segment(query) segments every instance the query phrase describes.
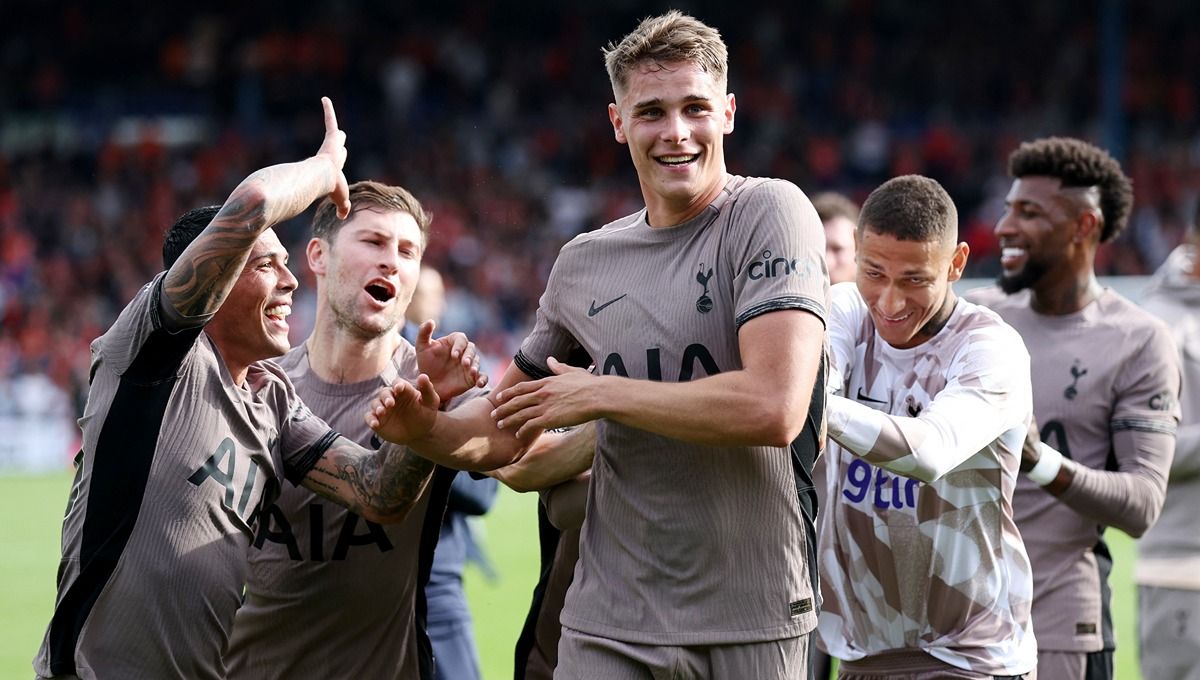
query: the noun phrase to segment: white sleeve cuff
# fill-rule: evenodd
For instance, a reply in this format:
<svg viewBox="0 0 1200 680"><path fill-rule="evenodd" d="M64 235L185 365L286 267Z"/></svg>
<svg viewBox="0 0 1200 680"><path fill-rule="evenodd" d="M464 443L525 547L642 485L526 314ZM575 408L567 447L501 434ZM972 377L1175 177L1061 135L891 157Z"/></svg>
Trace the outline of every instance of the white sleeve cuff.
<svg viewBox="0 0 1200 680"><path fill-rule="evenodd" d="M1040 486L1045 486L1055 479L1063 464L1063 457L1060 452L1044 443L1038 442L1038 447L1040 454L1039 459L1035 466L1026 473L1027 477Z"/></svg>

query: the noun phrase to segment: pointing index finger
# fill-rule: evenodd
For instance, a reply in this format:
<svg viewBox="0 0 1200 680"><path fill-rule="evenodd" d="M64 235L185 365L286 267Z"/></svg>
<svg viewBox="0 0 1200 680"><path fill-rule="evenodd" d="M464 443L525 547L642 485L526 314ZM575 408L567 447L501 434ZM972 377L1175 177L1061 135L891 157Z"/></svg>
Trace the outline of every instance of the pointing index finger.
<svg viewBox="0 0 1200 680"><path fill-rule="evenodd" d="M321 100L323 107L326 132L327 134L337 130L338 128L336 116L332 103L329 97L322 97Z"/></svg>

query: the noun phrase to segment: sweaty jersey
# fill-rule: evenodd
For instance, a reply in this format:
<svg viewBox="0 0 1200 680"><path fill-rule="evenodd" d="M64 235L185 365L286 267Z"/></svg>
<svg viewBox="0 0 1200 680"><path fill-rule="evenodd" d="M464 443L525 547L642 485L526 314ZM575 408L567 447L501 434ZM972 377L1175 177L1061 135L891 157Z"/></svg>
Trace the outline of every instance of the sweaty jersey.
<svg viewBox="0 0 1200 680"><path fill-rule="evenodd" d="M821 552L823 608L820 615L820 638L832 656L851 661L897 649L917 649L955 667L990 675L1016 675L1031 671L1036 665L1036 645L1030 624L1031 578L1029 562L1013 518L1012 498L1031 409L1028 355L1018 335L990 311L960 299L944 327L930 340L910 349L895 349L879 336L866 306L853 282L833 286L829 331L835 378L845 397L831 396L828 415L830 441L826 453L827 506L822 509Z"/></svg>
<svg viewBox="0 0 1200 680"><path fill-rule="evenodd" d="M1173 445L1167 451L1114 446L1114 440L1129 431L1173 435L1178 418L1179 371L1177 354L1167 330L1162 323L1110 289L1081 311L1061 316L1040 315L1031 310L1029 290L1007 296L996 287L969 292L970 297L992 308L1021 334L1031 352L1035 416L1042 440L1083 467L1101 471L1124 471L1147 476L1150 486L1165 486ZM1079 476L1060 500L1023 477L1013 498L1017 518L1034 570L1033 621L1041 650L1085 652L1114 648L1107 592L1112 560L1104 540L1102 523L1067 506L1071 494L1081 495L1085 481ZM1097 512L1126 507L1132 493L1115 486L1112 493L1075 501L1096 506ZM1133 511L1157 515L1163 500L1161 487L1157 499Z"/></svg>
<svg viewBox="0 0 1200 680"><path fill-rule="evenodd" d="M586 633L634 643L669 645L718 644L782 639L807 633L815 625L813 500L811 474L822 419L823 387L820 374L805 430L791 447L696 445L601 419L578 567L561 618L563 625ZM744 322L775 310L800 309L824 319L828 285L824 267L823 231L810 203L795 186L782 180L730 177L721 194L695 218L671 228L650 228L644 210L571 240L560 252L540 303L536 326L515 357L518 367L533 377L547 376L546 356L563 360L578 346L594 358L597 372L645 380L683 382L742 368L737 333Z"/></svg>
<svg viewBox="0 0 1200 680"><path fill-rule="evenodd" d="M403 522L381 526L302 487L285 489L275 504L266 510L250 552L245 604L238 610L228 660L230 678L318 677L325 678L418 678L419 674L415 615L421 538L433 485L429 483ZM381 444L362 417L380 388L418 374L415 349L403 339L387 368L377 377L351 384L330 384L310 369L307 343L293 349L279 361L308 405L348 438L365 447L378 448ZM433 509L438 527L446 503L443 495L440 506Z"/></svg>
<svg viewBox="0 0 1200 680"><path fill-rule="evenodd" d="M202 325L208 318L182 319L162 294L163 274L141 290L109 330L92 344L92 380L86 410L79 422L84 440L63 527L56 608L33 669L40 676L77 675L82 678L225 678L222 659L245 578L245 555L264 507L273 500L284 479L297 485L338 435L304 406L283 371L271 361L250 364L244 385L236 385Z"/></svg>

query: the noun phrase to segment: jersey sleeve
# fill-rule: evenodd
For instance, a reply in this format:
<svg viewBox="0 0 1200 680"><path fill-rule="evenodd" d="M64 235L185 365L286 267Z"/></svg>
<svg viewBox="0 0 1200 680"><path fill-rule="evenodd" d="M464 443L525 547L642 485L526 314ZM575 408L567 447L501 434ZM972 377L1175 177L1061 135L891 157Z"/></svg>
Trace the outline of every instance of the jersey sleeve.
<svg viewBox="0 0 1200 680"><path fill-rule="evenodd" d="M935 481L956 468L1010 429L1027 423L1032 406L1029 355L1015 332L990 334L986 339L974 339L962 356L952 363L946 387L936 395L918 417L906 417L887 414L838 395L831 397L829 403L829 435L846 449L872 463L902 475L928 482Z"/></svg>
<svg viewBox="0 0 1200 680"><path fill-rule="evenodd" d="M175 374L199 337L203 324L189 326L173 323L167 309L173 310L165 299L162 289L165 278L165 271L157 276L140 290L120 314L115 322L95 343L97 353L109 370L135 383L148 384L164 380Z"/></svg>
<svg viewBox="0 0 1200 680"><path fill-rule="evenodd" d="M561 361L567 362L568 358L579 346L573 335L563 326L557 304L566 276L563 272L571 267L571 243L564 247L552 268L545 290L539 301L534 328L522 343L514 358L515 365L527 375L535 379L549 377L551 373L547 364L547 358L552 356Z"/></svg>
<svg viewBox="0 0 1200 680"><path fill-rule="evenodd" d="M852 281L833 285L830 294L831 301L827 331L830 354L830 374L827 386L831 393L844 393L844 382L852 370L858 338L865 318L866 310L856 286Z"/></svg>
<svg viewBox="0 0 1200 680"><path fill-rule="evenodd" d="M1177 350L1167 331L1156 324L1144 345L1124 367L1115 385L1116 397L1111 420L1113 470L1099 470L1072 464L1074 476L1070 486L1060 496L1061 500L1081 514L1103 524L1116 527L1137 538L1152 526L1161 511L1175 448L1176 428L1180 418L1179 395L1181 377Z"/></svg>
<svg viewBox="0 0 1200 680"><path fill-rule="evenodd" d="M785 180L769 180L744 192L733 208L731 242L725 253L734 284L735 323L738 327L760 314L783 309L801 309L812 313L825 322L829 295L828 277L824 257L824 230L812 204L799 188Z"/></svg>
<svg viewBox="0 0 1200 680"><path fill-rule="evenodd" d="M274 388L274 397L279 420L279 440L278 445L282 460L285 478L297 487L322 456L341 435L330 427L324 420L314 414L299 396L285 373L271 362L266 362L278 383Z"/></svg>

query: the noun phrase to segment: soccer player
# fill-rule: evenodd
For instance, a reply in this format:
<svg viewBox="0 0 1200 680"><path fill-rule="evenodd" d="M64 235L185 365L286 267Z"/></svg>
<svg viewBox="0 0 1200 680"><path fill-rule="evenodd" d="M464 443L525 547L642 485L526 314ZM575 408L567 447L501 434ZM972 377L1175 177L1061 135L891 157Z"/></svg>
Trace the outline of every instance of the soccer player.
<svg viewBox="0 0 1200 680"><path fill-rule="evenodd" d="M331 102L324 98L325 138L316 155L304 161L264 168L244 179L217 212L195 211L183 216L167 235L163 254L168 266L136 295L109 330L92 344L92 382L81 426L84 438L64 523L56 608L33 666L38 676L191 678L224 678L222 658L246 577L246 553L264 510L285 482L303 485L375 522L399 522L408 513L424 482L425 463L398 445L369 451L341 436L306 408L281 368L266 359L287 352L288 315L296 280L287 268L287 255L271 227L301 212L316 199L328 195L340 216L351 210L342 168L347 154Z"/></svg>
<svg viewBox="0 0 1200 680"><path fill-rule="evenodd" d="M675 11L647 19L605 54L616 102L608 106L615 138L629 147L646 208L564 245L551 273L535 325L500 384L491 421L464 423L469 405L445 415L427 407L437 401L424 380L415 387L401 382L380 398L368 416L379 434L433 457L452 451L466 458L491 462L510 460L541 430L601 419L576 575L567 596L556 678L640 677L671 672L712 678L793 678L807 673L808 634L816 624L812 463L817 454L823 413L823 324L828 290L820 222L803 192L784 180L732 176L726 172L722 143L734 127L735 99L727 90L727 50L716 29ZM567 366L562 361L578 346L596 360L596 373Z"/></svg>
<svg viewBox="0 0 1200 680"><path fill-rule="evenodd" d="M834 192L822 192L813 196L812 203L823 225L825 234L825 257L831 284L835 284L855 280L856 270L856 254L855 239L860 209L853 201L841 194Z"/></svg>
<svg viewBox="0 0 1200 680"><path fill-rule="evenodd" d="M870 194L863 206L858 227L858 282L833 286L829 328L834 377L844 396L831 395L828 407L828 507L822 511L822 606L819 637L830 654L842 660L838 676L844 680L1021 677L1035 670L1036 652L1029 612L1032 585L1029 563L1013 518L1012 497L1032 408L1028 356L1018 335L993 312L957 298L949 284L960 278L968 257L968 244L957 242L957 211L947 192L935 180L911 175L891 179Z"/></svg>
<svg viewBox="0 0 1200 680"><path fill-rule="evenodd" d="M1184 383L1180 402L1182 419L1161 514L1157 522L1138 543L1139 555L1134 572L1139 602L1139 655L1142 674L1146 680L1200 680L1200 562L1200 532L1196 531L1195 521L1200 515L1200 384L1200 269L1197 265L1195 244L1200 223L1200 204L1186 243L1178 247L1158 270L1142 300L1143 308L1168 323L1179 351Z"/></svg>
<svg viewBox="0 0 1200 680"><path fill-rule="evenodd" d="M994 229L1001 248L1001 286L972 293L972 299L991 307L1019 332L1031 350L1035 416L1042 441L1054 448L1027 446L1022 467L1027 470L1014 499L1017 520L1034 569L1033 618L1039 653L1039 675L1054 679L1111 678L1114 645L1107 582L1113 561L1103 538L1104 527L1114 526L1137 538L1153 524L1160 511L1175 442L1180 376L1178 358L1167 328L1156 319L1096 280L1093 263L1098 245L1115 237L1126 224L1132 202L1131 184L1116 161L1103 150L1077 139L1048 138L1022 144L1009 158L1009 171L1014 179L1006 200L1006 211Z"/></svg>
<svg viewBox="0 0 1200 680"><path fill-rule="evenodd" d="M307 488L287 486L260 519L249 560L245 602L238 611L227 657L230 679L298 677L409 678L428 677L428 642L418 643L416 612L422 563L427 573L453 471L444 471L422 486L409 514L399 524L381 525L332 503ZM478 374L477 355L461 333L432 341L433 321L421 325L412 345L397 332L416 287L429 232L430 216L406 189L365 180L349 186L351 213L342 219L329 199L317 206L306 254L317 283L316 319L312 334L279 361L305 403L337 430L366 448L381 446L360 415L379 388L426 372L442 400L450 399L487 382ZM433 463L417 458L412 472L424 479L433 476ZM421 541L424 527L433 533L428 546Z"/></svg>

